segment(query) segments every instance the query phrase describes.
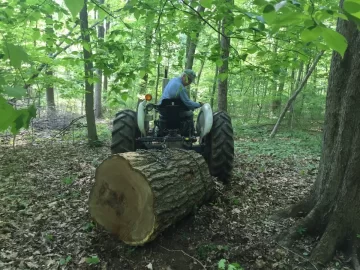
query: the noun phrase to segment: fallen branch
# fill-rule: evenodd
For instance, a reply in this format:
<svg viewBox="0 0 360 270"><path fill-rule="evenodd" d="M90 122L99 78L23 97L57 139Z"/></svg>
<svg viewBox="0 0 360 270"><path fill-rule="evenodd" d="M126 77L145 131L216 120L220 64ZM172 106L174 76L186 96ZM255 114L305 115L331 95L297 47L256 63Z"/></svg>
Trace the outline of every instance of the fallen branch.
<svg viewBox="0 0 360 270"><path fill-rule="evenodd" d="M71 121L70 124L63 128L56 134L52 137L55 138L60 135L62 135L67 131L68 131L73 124L79 120L83 118L85 118L86 115L82 115L82 116L76 118Z"/></svg>
<svg viewBox="0 0 360 270"><path fill-rule="evenodd" d="M319 269L310 261L310 260L295 252L283 246L278 243L276 243L278 246L291 253L301 258L305 261L309 263L317 270Z"/></svg>
<svg viewBox="0 0 360 270"><path fill-rule="evenodd" d="M180 252L182 253L186 256L194 260L198 263L205 269L206 269L206 266L200 261L194 257L190 255L182 250L171 250L164 247L160 245L159 246L167 251L172 252Z"/></svg>

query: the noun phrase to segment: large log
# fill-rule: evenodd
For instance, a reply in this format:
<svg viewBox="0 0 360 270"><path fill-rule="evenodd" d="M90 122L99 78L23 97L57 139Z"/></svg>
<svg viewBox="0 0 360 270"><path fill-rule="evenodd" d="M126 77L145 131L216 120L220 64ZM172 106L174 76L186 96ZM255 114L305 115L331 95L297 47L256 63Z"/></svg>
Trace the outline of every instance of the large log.
<svg viewBox="0 0 360 270"><path fill-rule="evenodd" d="M96 222L117 236L125 243L131 245L142 245L152 240L165 229L190 213L196 208L205 203L214 194L214 182L209 174L208 167L202 156L193 151L187 151L179 149L166 149L161 151L155 150L115 154L104 161L96 170L95 183L91 191L89 199L90 214Z"/></svg>

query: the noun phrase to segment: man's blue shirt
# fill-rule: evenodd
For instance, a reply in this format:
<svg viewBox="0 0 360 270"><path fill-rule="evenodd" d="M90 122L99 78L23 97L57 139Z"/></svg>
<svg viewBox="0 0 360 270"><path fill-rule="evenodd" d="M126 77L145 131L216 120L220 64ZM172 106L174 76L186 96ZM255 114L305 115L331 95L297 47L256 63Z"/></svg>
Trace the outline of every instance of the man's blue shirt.
<svg viewBox="0 0 360 270"><path fill-rule="evenodd" d="M186 90L182 83L181 77L177 77L170 80L164 90L161 98L160 103L161 105L162 100L165 99L181 99L181 100L184 104L186 106L190 109L193 110L193 109L201 107L200 103L194 102L190 100L186 92Z"/></svg>

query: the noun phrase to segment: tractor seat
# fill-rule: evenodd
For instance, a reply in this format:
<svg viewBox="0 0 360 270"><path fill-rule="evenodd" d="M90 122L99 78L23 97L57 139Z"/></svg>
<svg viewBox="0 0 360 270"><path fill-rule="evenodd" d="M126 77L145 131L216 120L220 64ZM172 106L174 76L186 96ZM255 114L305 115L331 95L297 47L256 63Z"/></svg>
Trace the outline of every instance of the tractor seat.
<svg viewBox="0 0 360 270"><path fill-rule="evenodd" d="M167 129L179 129L180 127L180 122L184 119L180 115L181 112L189 111L189 110L183 103L180 99L164 99L158 107L160 115L160 121L166 123L166 125L165 125Z"/></svg>

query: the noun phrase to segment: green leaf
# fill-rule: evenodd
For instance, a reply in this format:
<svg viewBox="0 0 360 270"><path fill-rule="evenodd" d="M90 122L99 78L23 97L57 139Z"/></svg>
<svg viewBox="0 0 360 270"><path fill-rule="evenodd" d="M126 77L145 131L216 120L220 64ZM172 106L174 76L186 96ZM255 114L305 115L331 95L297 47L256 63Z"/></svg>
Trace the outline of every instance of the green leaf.
<svg viewBox="0 0 360 270"><path fill-rule="evenodd" d="M243 16L239 15L237 16L235 16L233 24L235 25L233 26L240 27L243 25Z"/></svg>
<svg viewBox="0 0 360 270"><path fill-rule="evenodd" d="M221 270L225 270L226 268L226 260L225 259L221 259L218 263L218 269Z"/></svg>
<svg viewBox="0 0 360 270"><path fill-rule="evenodd" d="M336 51L343 57L348 45L347 41L344 36L333 30L329 28L322 28L322 35L324 39L326 44L331 48Z"/></svg>
<svg viewBox="0 0 360 270"><path fill-rule="evenodd" d="M313 41L317 39L318 39L321 34L321 30L320 27L316 27L312 29L307 29L303 30L303 31L300 35L301 38L305 43Z"/></svg>
<svg viewBox="0 0 360 270"><path fill-rule="evenodd" d="M64 0L65 4L71 13L73 17L77 17L84 6L84 1L80 0Z"/></svg>
<svg viewBox="0 0 360 270"><path fill-rule="evenodd" d="M153 12L147 12L146 18L145 22L148 24L153 22L155 17L155 13Z"/></svg>
<svg viewBox="0 0 360 270"><path fill-rule="evenodd" d="M85 42L82 43L84 49L89 52L91 51L91 48L89 43Z"/></svg>
<svg viewBox="0 0 360 270"><path fill-rule="evenodd" d="M218 76L221 81L225 81L228 77L228 73L220 73Z"/></svg>
<svg viewBox="0 0 360 270"><path fill-rule="evenodd" d="M100 260L97 256L92 256L88 258L86 258L86 262L89 264L97 264L101 261Z"/></svg>
<svg viewBox="0 0 360 270"><path fill-rule="evenodd" d="M343 9L347 12L351 14L355 14L360 11L360 2L355 0L356 1L352 0L345 0L343 5Z"/></svg>
<svg viewBox="0 0 360 270"><path fill-rule="evenodd" d="M139 75L142 79L145 75L146 73L146 71L145 70L140 70Z"/></svg>
<svg viewBox="0 0 360 270"><path fill-rule="evenodd" d="M0 98L0 116L1 114L0 121L0 131L6 130L13 122L17 116L17 113L15 109L9 104L7 102L1 95Z"/></svg>
<svg viewBox="0 0 360 270"><path fill-rule="evenodd" d="M269 3L265 0L254 0L254 2L253 3L258 6L264 6L268 4Z"/></svg>
<svg viewBox="0 0 360 270"><path fill-rule="evenodd" d="M41 36L40 31L38 28L33 28L33 35L32 33L33 40L38 40L40 37Z"/></svg>
<svg viewBox="0 0 360 270"><path fill-rule="evenodd" d="M223 60L222 59L218 59L216 62L216 66L221 67L223 64Z"/></svg>
<svg viewBox="0 0 360 270"><path fill-rule="evenodd" d="M74 178L69 176L65 178L61 181L65 184L68 185L69 185L73 183L74 182Z"/></svg>
<svg viewBox="0 0 360 270"><path fill-rule="evenodd" d="M1 76L0 77L0 88L1 90L1 86L5 85L6 83L5 79Z"/></svg>
<svg viewBox="0 0 360 270"><path fill-rule="evenodd" d="M22 109L20 110L16 110L16 115L17 115L15 119L12 124L11 129L11 131L14 135L19 133L20 129L24 127L26 128L26 124L28 117L28 113L27 109Z"/></svg>
<svg viewBox="0 0 360 270"><path fill-rule="evenodd" d="M200 0L200 5L204 7L205 8L209 8L209 10L212 6L212 0Z"/></svg>
<svg viewBox="0 0 360 270"><path fill-rule="evenodd" d="M253 54L257 52L259 50L258 47L254 46L250 48L245 49L247 50L245 51L249 54Z"/></svg>
<svg viewBox="0 0 360 270"><path fill-rule="evenodd" d="M5 54L5 59L10 59L10 63L13 67L18 68L22 67L21 66L21 63L24 62L28 61L28 56L21 46L19 46L9 43L5 43L4 46L3 50Z"/></svg>
<svg viewBox="0 0 360 270"><path fill-rule="evenodd" d="M9 86L5 86L4 89L4 93L10 97L19 98L20 98L26 95L26 89L22 88L24 87L18 86L11 87Z"/></svg>
<svg viewBox="0 0 360 270"><path fill-rule="evenodd" d="M358 0L345 0L343 5L343 9L344 13L348 18L350 20L354 22L359 26L360 26L360 4Z"/></svg>
<svg viewBox="0 0 360 270"><path fill-rule="evenodd" d="M266 22L269 23L273 22L275 20L276 16L276 14L274 6L270 4L266 5L263 11L263 16Z"/></svg>
<svg viewBox="0 0 360 270"><path fill-rule="evenodd" d="M72 257L70 256L65 257L67 258L61 258L59 262L60 265L65 265L71 261Z"/></svg>
<svg viewBox="0 0 360 270"><path fill-rule="evenodd" d="M163 58L162 56L158 56L156 60L157 65L158 64L162 62Z"/></svg>

